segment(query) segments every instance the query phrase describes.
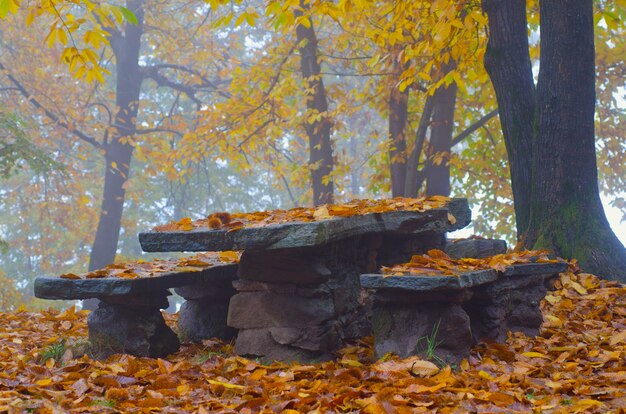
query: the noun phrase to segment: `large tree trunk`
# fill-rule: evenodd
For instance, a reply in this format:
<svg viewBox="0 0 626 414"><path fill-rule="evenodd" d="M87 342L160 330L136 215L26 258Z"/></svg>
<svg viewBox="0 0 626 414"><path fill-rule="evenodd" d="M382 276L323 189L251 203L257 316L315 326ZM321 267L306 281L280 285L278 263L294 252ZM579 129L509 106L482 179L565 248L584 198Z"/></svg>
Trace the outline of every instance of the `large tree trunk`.
<svg viewBox="0 0 626 414"><path fill-rule="evenodd" d="M598 190L594 132L595 74L593 20L593 0L543 0L540 5L541 48L539 81L535 92L529 56L525 7L525 0L483 0L483 6L489 17L490 38L484 61L496 92L510 166L518 231L523 247L548 249L563 257L578 259L582 268L603 277L626 281L626 251L610 228L603 210Z"/></svg>
<svg viewBox="0 0 626 414"><path fill-rule="evenodd" d="M533 181L534 189L530 212L530 224L526 240L527 247L552 249L565 258L577 258L584 269L604 277L616 279L626 282L626 251L612 231L605 215L599 195L595 149L594 121L595 101L595 70L593 4L592 0L543 0L540 4L541 43L540 69L537 90L538 122L538 133L534 147Z"/></svg>
<svg viewBox="0 0 626 414"><path fill-rule="evenodd" d="M457 90L457 86L454 82L446 87L441 87L435 92L434 99L434 104L431 125L430 150L430 156L427 164L426 173L426 190L428 196L437 195L450 196L450 159L455 107Z"/></svg>
<svg viewBox="0 0 626 414"><path fill-rule="evenodd" d="M535 87L532 72L527 31L526 0L483 0L483 8L489 19L489 37L484 63L493 85L496 94L504 139L508 154L516 219L518 239L527 231L530 215L532 152L532 144L535 131Z"/></svg>
<svg viewBox="0 0 626 414"><path fill-rule="evenodd" d="M309 141L310 161L313 195L313 201L315 205L333 203L334 191L332 173L334 164L332 144L330 139L331 123L328 117L328 106L326 94L321 72L321 67L318 61L318 41L313 27L313 23L309 18L309 28L301 24L296 27L297 42L299 46L301 70L302 75L307 85L307 89L313 92L307 98L307 107L310 114L321 114L320 118L311 122L305 120L304 125ZM301 12L297 11L296 16L302 16ZM301 1L302 8L307 7Z"/></svg>
<svg viewBox="0 0 626 414"><path fill-rule="evenodd" d="M127 7L134 12L138 21L137 25L127 24L123 35L119 33L112 34L110 39L116 59L116 105L118 109L114 120L115 124L110 132L111 136L109 142L104 142L105 154L105 179L101 209L98 225L90 257L89 270L101 268L113 262L115 258L119 237L126 187L133 150L132 137L135 133L140 87L143 80L139 70L139 57L141 38L143 31L143 0L131 0L127 2Z"/></svg>

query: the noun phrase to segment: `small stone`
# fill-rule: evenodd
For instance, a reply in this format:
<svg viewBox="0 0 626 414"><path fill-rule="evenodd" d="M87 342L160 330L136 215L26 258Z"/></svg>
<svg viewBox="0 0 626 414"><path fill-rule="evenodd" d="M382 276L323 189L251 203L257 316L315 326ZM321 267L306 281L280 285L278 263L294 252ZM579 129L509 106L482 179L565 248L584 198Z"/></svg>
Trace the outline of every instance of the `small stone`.
<svg viewBox="0 0 626 414"><path fill-rule="evenodd" d="M471 258L483 258L505 253L506 253L507 247L506 241L495 239L459 239L455 240L449 240L445 247L445 251L452 259Z"/></svg>

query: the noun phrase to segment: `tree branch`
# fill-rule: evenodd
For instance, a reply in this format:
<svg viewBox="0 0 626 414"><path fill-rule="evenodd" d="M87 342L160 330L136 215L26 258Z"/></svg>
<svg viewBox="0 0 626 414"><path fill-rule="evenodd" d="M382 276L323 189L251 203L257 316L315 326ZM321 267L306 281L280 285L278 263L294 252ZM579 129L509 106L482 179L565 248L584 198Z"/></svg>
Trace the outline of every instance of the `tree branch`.
<svg viewBox="0 0 626 414"><path fill-rule="evenodd" d="M469 136L474 132L480 128L495 116L498 114L498 109L495 109L485 115L456 136L453 139L451 143L451 148L452 148L459 143Z"/></svg>
<svg viewBox="0 0 626 414"><path fill-rule="evenodd" d="M10 74L4 65L0 62L0 70L4 71L9 80L13 83L18 91L36 108L42 110L47 117L53 121L56 125L60 126L83 141L90 144L96 148L103 149L103 145L94 138L80 131L70 127L67 123L61 120L59 116L47 109L35 98L34 98L18 80Z"/></svg>
<svg viewBox="0 0 626 414"><path fill-rule="evenodd" d="M218 84L230 81L225 81L213 82L208 79L199 72L181 65L171 64L156 64L158 65L142 66L140 69L144 78L148 78L154 80L160 87L168 87L182 92L200 107L201 101L195 96L197 92L209 88L214 90L226 99L232 98L229 93L219 90ZM198 85L191 85L172 80L160 72L163 69L171 69L188 73L198 77L203 82Z"/></svg>

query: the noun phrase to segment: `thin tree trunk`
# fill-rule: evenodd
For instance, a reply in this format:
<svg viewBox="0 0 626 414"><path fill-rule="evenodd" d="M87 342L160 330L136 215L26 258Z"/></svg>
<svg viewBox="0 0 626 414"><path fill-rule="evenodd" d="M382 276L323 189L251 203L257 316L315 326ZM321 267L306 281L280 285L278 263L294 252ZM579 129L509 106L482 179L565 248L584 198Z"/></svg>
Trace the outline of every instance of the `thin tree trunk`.
<svg viewBox="0 0 626 414"><path fill-rule="evenodd" d="M127 2L127 7L134 12L138 21L137 25L127 24L124 34L116 34L112 35L111 41L116 59L116 105L118 109L114 120L115 124L111 131L111 140L104 143L105 153L105 181L100 216L90 257L89 271L101 268L113 262L115 258L118 244L126 187L133 150L132 138L135 132L135 123L137 118L139 94L142 78L139 69L139 57L141 38L143 31L143 0L131 0Z"/></svg>
<svg viewBox="0 0 626 414"><path fill-rule="evenodd" d="M328 107L327 98L321 72L321 68L318 58L318 43L311 19L309 19L309 28L301 24L296 27L296 33L300 54L301 72L309 90L313 91L307 98L307 107L310 114L322 115L319 119L309 123L306 119L304 125L309 141L311 175L313 194L313 203L316 205L332 203L334 196L334 187L332 173L334 165L332 144L330 139L331 123L328 118ZM296 11L296 16L302 16L302 12ZM306 8L305 4L301 1L301 7Z"/></svg>
<svg viewBox="0 0 626 414"><path fill-rule="evenodd" d="M527 31L526 0L483 0L483 8L489 19L489 37L484 60L485 67L491 79L496 94L504 139L509 159L509 166L511 178L518 238L525 233L528 227L530 208L532 160L532 144L535 133L535 87L532 72Z"/></svg>
<svg viewBox="0 0 626 414"><path fill-rule="evenodd" d="M403 196L405 191L407 151L406 134L408 114L408 108L409 90L407 87L404 91L400 91L397 85L401 74L405 66L401 62L395 61L394 66L397 76L394 77L389 98L389 115L388 119L389 143L389 153L391 184L392 197ZM401 58L396 57L396 60Z"/></svg>
<svg viewBox="0 0 626 414"><path fill-rule="evenodd" d="M526 246L552 249L565 258L577 258L584 269L601 276L626 282L626 251L611 229L605 215L599 195L595 149L594 119L595 105L595 66L593 4L592 0L544 0L540 2L541 46L540 68L537 90L538 114L538 133L534 147L534 187Z"/></svg>
<svg viewBox="0 0 626 414"><path fill-rule="evenodd" d="M451 152L452 135L454 124L454 116L457 90L457 86L454 82L446 87L441 87L435 92L434 99L434 105L431 124L431 129L430 148L431 156L428 161L426 170L427 196L438 195L450 196L450 167L449 163Z"/></svg>
<svg viewBox="0 0 626 414"><path fill-rule="evenodd" d="M404 195L408 197L416 197L423 181L423 175L419 168L419 159L423 149L426 138L427 131L430 124L434 103L433 96L429 94L426 98L416 133L414 142L411 147L411 151L406 164L406 174Z"/></svg>

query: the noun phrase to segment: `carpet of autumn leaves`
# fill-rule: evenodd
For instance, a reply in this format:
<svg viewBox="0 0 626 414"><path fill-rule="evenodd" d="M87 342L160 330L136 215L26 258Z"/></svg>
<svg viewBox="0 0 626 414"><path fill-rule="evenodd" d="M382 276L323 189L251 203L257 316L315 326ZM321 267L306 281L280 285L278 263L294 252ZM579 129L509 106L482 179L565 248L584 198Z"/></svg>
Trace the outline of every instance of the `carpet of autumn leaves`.
<svg viewBox="0 0 626 414"><path fill-rule="evenodd" d="M208 341L202 344L185 344L180 352L165 359L153 359L116 355L105 361L97 361L66 351L55 359L49 357L61 339L69 343L86 337L86 312L70 310L37 313L21 312L0 314L0 412L192 412L197 413L220 412L315 413L338 412L391 413L416 412L546 412L565 413L588 412L623 412L626 408L626 288L613 282L602 281L591 275L570 271L561 275L554 291L549 293L542 304L545 322L540 337L530 338L520 334L512 335L506 344L480 343L460 366L429 370L428 365L412 360L372 361L371 341L365 340L344 349L336 361L313 365L281 364L266 365L234 355L230 344ZM175 324L175 316L170 316L167 323Z"/></svg>

